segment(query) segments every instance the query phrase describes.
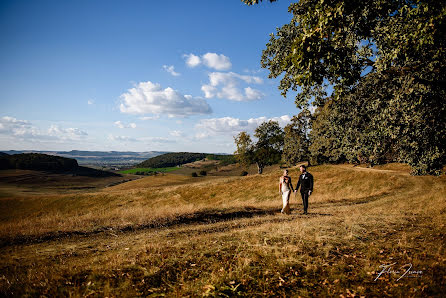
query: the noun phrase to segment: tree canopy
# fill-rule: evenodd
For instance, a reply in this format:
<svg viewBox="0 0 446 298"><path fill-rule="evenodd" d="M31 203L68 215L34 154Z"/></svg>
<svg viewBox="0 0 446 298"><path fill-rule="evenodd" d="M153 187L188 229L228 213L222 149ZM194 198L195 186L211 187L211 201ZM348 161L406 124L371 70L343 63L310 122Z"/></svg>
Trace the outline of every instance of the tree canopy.
<svg viewBox="0 0 446 298"><path fill-rule="evenodd" d="M329 85L334 86L336 98L359 83L360 78L370 72L377 72L389 75L401 75L410 74L414 79L429 84L444 84L445 37L444 30L444 19L446 12L444 1L426 0L421 1L391 0L364 0L358 1L336 0L302 0L289 6L289 10L293 15L291 22L277 29L276 34L272 34L261 59L261 65L269 70L271 79L283 75L279 87L284 97L289 90L297 91L296 102L297 106L303 106L313 97L319 100L331 95L326 92ZM243 0L250 5L260 2ZM443 76L437 76L441 71Z"/></svg>
<svg viewBox="0 0 446 298"><path fill-rule="evenodd" d="M310 150L309 152L310 141L309 137L311 121L311 112L307 109L303 109L299 114L291 119L291 123L284 127L284 137L283 160L287 165L291 166L295 165L300 162L307 160L310 165Z"/></svg>
<svg viewBox="0 0 446 298"><path fill-rule="evenodd" d="M258 173L262 174L265 166L274 164L280 162L283 150L284 140L284 133L277 121L270 120L259 125L255 130L254 136L257 138L257 142L253 143L249 134L245 132L239 133L234 139L237 149L235 152L236 157L243 168L247 169L250 164L256 163L258 169Z"/></svg>
<svg viewBox="0 0 446 298"><path fill-rule="evenodd" d="M261 65L269 70L269 78L281 77L279 87L285 98L290 89L297 92L295 103L299 109L312 102L319 107L312 124L310 152L318 161L365 161L375 164L389 159L410 163L414 174L437 174L446 161L446 69L445 65L446 47L446 34L445 30L446 2L431 0L302 0L289 6L289 12L293 14L291 22L280 27L270 38L262 54ZM258 4L262 0L243 0L247 5Z"/></svg>

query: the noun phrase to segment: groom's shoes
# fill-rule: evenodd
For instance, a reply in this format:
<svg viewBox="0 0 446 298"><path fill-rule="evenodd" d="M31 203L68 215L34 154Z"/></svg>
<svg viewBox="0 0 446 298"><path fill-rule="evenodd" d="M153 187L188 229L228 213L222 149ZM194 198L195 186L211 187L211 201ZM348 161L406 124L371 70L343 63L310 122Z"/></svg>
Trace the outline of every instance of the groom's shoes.
<svg viewBox="0 0 446 298"><path fill-rule="evenodd" d="M307 215L308 214L307 211L303 211L305 212L302 214Z"/></svg>

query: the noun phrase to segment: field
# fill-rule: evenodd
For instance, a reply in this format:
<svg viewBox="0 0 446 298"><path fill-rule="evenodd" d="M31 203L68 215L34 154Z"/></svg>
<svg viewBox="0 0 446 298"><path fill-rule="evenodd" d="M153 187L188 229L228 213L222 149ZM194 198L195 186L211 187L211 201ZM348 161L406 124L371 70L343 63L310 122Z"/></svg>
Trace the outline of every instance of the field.
<svg viewBox="0 0 446 298"><path fill-rule="evenodd" d="M127 174L146 173L144 174L151 173L156 173L154 172L162 173L171 172L179 169L177 168L179 167L166 167L164 168L134 168L126 170L119 171L119 173L123 174Z"/></svg>
<svg viewBox="0 0 446 298"><path fill-rule="evenodd" d="M8 194L0 197L0 295L5 296L157 296L310 296L322 297L327 296L355 297L366 296L441 297L446 291L445 267L446 177L413 177L404 165L395 164L371 169L346 165L327 165L312 167L308 170L315 176L315 193L310 197L309 214L303 216L299 197L292 197L292 215L280 215L281 200L278 193L278 180L282 171L278 166L269 168L264 175L194 177L169 173L144 178L110 187L75 193L43 192ZM289 170L294 184L298 175L298 168ZM230 168L231 173L239 173L239 169ZM383 273L384 265L390 265Z"/></svg>

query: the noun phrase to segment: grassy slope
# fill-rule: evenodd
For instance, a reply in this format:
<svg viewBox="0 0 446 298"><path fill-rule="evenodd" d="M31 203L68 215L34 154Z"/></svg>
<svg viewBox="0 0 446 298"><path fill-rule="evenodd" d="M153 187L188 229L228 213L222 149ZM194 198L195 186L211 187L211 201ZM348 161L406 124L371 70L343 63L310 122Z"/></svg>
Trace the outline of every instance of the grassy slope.
<svg viewBox="0 0 446 298"><path fill-rule="evenodd" d="M163 293L173 296L196 295L315 295L359 295L438 296L445 291L445 246L444 230L446 203L446 177L412 177L400 165L371 169L340 165L311 167L315 180L315 191L310 200L310 215L300 215L300 201L292 198L293 213L288 217L277 213L281 206L277 184L281 171L277 169L263 176L233 177L191 177L169 174L144 178L92 193L22 197L0 199L0 236L2 243L0 258L0 293L11 295L19 294L129 296ZM396 279L402 274L385 274L375 282L380 265L395 263L394 271L406 264L412 264L412 270L423 271L420 277ZM297 178L297 169L293 169L290 176Z"/></svg>
<svg viewBox="0 0 446 298"><path fill-rule="evenodd" d="M119 173L124 174L134 174L138 172L169 172L173 171L178 170L178 167L167 167L165 168L134 168L126 170L120 171L119 172Z"/></svg>

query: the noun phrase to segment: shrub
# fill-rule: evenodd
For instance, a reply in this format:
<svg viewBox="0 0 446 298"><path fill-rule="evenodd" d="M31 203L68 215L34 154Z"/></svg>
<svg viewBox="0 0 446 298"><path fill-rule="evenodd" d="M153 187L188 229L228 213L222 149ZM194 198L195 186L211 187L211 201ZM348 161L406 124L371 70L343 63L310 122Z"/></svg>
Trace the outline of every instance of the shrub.
<svg viewBox="0 0 446 298"><path fill-rule="evenodd" d="M195 172L194 172L190 175L193 177L198 177L197 173Z"/></svg>

